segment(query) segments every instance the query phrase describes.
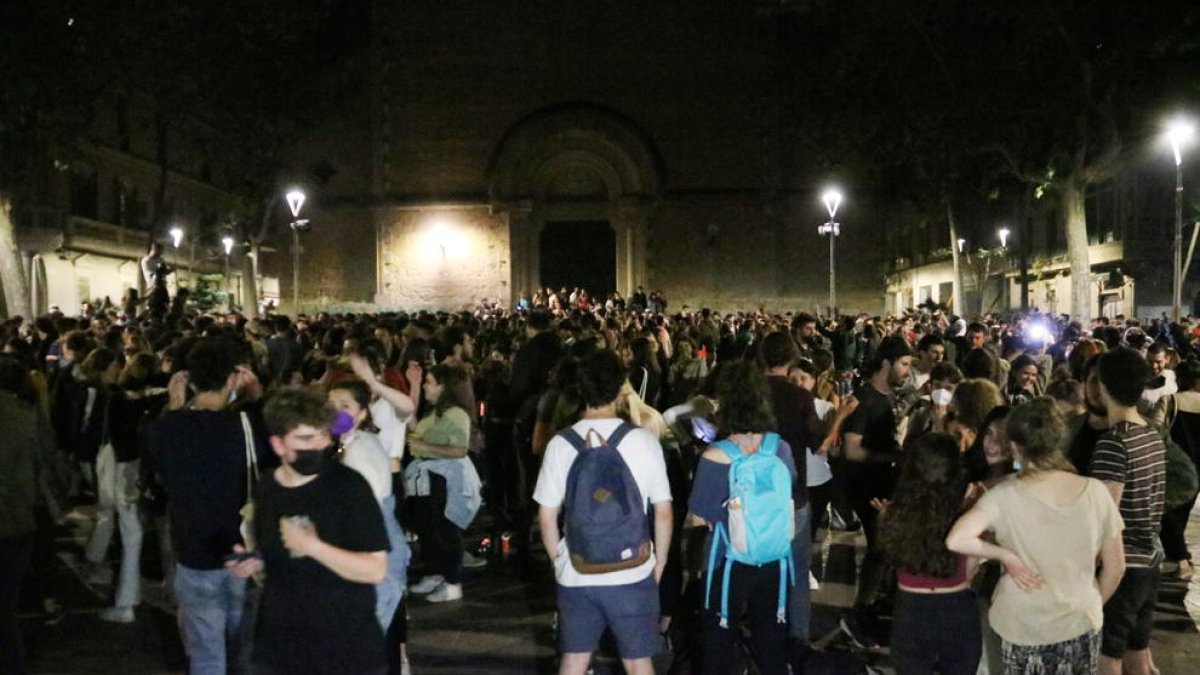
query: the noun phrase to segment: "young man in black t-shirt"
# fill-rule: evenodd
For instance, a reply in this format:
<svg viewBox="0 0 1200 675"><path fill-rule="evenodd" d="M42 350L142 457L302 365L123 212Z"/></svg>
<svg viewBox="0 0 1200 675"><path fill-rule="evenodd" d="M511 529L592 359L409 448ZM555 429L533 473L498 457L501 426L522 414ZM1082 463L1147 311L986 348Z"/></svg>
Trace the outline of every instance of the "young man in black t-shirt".
<svg viewBox="0 0 1200 675"><path fill-rule="evenodd" d="M846 496L862 524L867 543L867 550L862 564L853 610L841 619L841 628L859 647L872 648L878 644L872 630L874 617L869 614L868 607L882 580L884 561L877 537L878 511L872 501L890 498L895 479L895 463L898 459L897 423L894 411L896 390L906 382L911 371L912 349L902 337L891 336L884 339L876 350L868 379L857 391L858 407L843 427L844 439L843 443Z"/></svg>
<svg viewBox="0 0 1200 675"><path fill-rule="evenodd" d="M259 547L256 558L228 561L227 566L243 579L264 570L266 574L256 633L253 658L257 674L381 675L387 671L384 636L375 615L375 586L386 576L388 541L380 510L366 481L355 471L330 459L330 427L335 413L322 399L306 391L290 390L275 395L263 410L273 449L284 465L263 477L256 495L254 522ZM235 546L232 552L244 555L242 546Z"/></svg>
<svg viewBox="0 0 1200 675"><path fill-rule="evenodd" d="M247 423L260 467L274 465L256 408L261 386L251 371L239 365L238 349L232 342L218 338L203 338L186 354L187 369L172 377L167 413L146 425L146 473L157 476L166 492L172 546L176 560L171 584L180 605L180 624L189 657L189 670L192 675L224 675L230 665L240 662L241 650L236 637L240 634L245 587L245 580L234 577L223 567L223 557L241 540L239 511L247 500ZM234 396L249 409L242 415L229 408ZM188 386L197 392L187 401Z"/></svg>

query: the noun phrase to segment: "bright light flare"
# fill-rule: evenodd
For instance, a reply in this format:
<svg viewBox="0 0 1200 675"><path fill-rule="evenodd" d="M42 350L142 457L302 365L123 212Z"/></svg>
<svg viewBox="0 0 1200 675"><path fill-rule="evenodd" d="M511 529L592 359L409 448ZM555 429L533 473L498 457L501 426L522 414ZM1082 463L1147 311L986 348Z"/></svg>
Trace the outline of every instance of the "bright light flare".
<svg viewBox="0 0 1200 675"><path fill-rule="evenodd" d="M296 189L291 189L285 196L287 203L292 214L293 218L297 218L306 200L306 195L302 190Z"/></svg>
<svg viewBox="0 0 1200 675"><path fill-rule="evenodd" d="M829 188L822 194L821 199L825 206L832 221L843 199L842 193L837 188Z"/></svg>
<svg viewBox="0 0 1200 675"><path fill-rule="evenodd" d="M1181 149L1190 144L1195 135L1195 128L1194 124L1187 120L1181 119L1177 119L1172 121L1167 125L1166 136L1167 141L1171 144L1174 156L1176 166L1180 166L1182 161Z"/></svg>
<svg viewBox="0 0 1200 675"><path fill-rule="evenodd" d="M1043 345L1051 339L1051 334L1045 325L1041 323L1031 323L1026 330L1026 334L1029 339L1041 342Z"/></svg>
<svg viewBox="0 0 1200 675"><path fill-rule="evenodd" d="M179 248L185 231L180 226L175 226L169 230L169 234L171 237L174 248Z"/></svg>
<svg viewBox="0 0 1200 675"><path fill-rule="evenodd" d="M958 252L960 253L964 252L965 245L967 240L963 238L959 238L957 241Z"/></svg>
<svg viewBox="0 0 1200 675"><path fill-rule="evenodd" d="M998 230L998 235L1000 239L1002 248L1006 248L1007 246L1008 237L1010 236L1011 232L1008 228L1002 228Z"/></svg>
<svg viewBox="0 0 1200 675"><path fill-rule="evenodd" d="M224 248L225 253L227 256L231 254L234 245L234 241L233 237L229 235L222 236L221 242Z"/></svg>

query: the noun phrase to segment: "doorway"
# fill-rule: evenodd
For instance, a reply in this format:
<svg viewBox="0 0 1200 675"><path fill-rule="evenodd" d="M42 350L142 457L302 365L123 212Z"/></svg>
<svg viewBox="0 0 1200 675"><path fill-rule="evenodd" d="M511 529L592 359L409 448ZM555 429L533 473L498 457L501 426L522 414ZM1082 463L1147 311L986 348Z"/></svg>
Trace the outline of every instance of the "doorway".
<svg viewBox="0 0 1200 675"><path fill-rule="evenodd" d="M540 286L558 289L566 287L570 290L576 287L585 288L594 299L602 299L616 289L616 240L614 231L607 221L547 221L541 232L539 246Z"/></svg>

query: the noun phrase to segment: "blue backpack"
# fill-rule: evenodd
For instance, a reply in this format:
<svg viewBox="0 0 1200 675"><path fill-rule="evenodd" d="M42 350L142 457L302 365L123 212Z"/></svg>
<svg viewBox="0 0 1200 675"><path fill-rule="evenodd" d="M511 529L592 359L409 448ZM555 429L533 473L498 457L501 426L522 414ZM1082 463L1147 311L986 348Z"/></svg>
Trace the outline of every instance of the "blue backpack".
<svg viewBox="0 0 1200 675"><path fill-rule="evenodd" d="M773 563L779 563L780 573L777 620L785 622L788 584L795 584L795 572L791 545L795 534L794 503L792 497L792 478L786 464L776 455L780 438L776 433L765 433L762 438L758 451L751 454L744 453L739 446L726 439L713 445L725 452L731 461L729 472L729 499L725 504L728 514L728 528L722 522L717 523L709 553L705 608L709 607L713 574L718 546L724 545L727 560L757 566ZM724 568L720 615L720 626L728 627L728 593L732 564L726 564Z"/></svg>
<svg viewBox="0 0 1200 675"><path fill-rule="evenodd" d="M623 422L605 441L594 431L589 431L588 437L600 439L600 443L592 447L571 427L559 433L579 452L567 475L564 509L566 536L571 564L579 574L600 574L637 567L649 560L652 549L644 499L629 467L617 449L622 439L637 427Z"/></svg>

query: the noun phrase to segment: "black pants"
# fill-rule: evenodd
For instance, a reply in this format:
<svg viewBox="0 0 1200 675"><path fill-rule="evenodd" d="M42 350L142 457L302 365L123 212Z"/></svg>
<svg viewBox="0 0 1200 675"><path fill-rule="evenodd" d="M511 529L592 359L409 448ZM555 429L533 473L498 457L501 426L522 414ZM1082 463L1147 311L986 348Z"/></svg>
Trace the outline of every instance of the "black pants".
<svg viewBox="0 0 1200 675"><path fill-rule="evenodd" d="M519 466L513 444L512 421L491 419L485 422L486 444L485 459L487 467L487 480L485 484L486 502L493 521L493 527L496 533L513 530L516 522L515 515L521 500Z"/></svg>
<svg viewBox="0 0 1200 675"><path fill-rule="evenodd" d="M810 532L812 541L816 541L819 528L822 524L832 497L833 491L833 484L832 480L820 485L808 487L809 500L812 507L812 516Z"/></svg>
<svg viewBox="0 0 1200 675"><path fill-rule="evenodd" d="M385 641L388 657L388 675L401 675L402 671L401 645L407 643L408 633L408 625L407 608L408 592L398 605L385 637Z"/></svg>
<svg viewBox="0 0 1200 675"><path fill-rule="evenodd" d="M844 468L846 478L845 487L847 499L862 525L867 547L860 573L854 606L856 610L864 609L871 601L881 585L885 564L878 536L878 510L870 503L874 499L889 499L894 488L895 474L893 467L888 463L846 462Z"/></svg>
<svg viewBox="0 0 1200 675"><path fill-rule="evenodd" d="M1194 496L1188 502L1169 511L1164 512L1161 522L1160 538L1163 546L1166 560L1176 562L1190 559L1185 538L1185 533L1191 511L1198 499Z"/></svg>
<svg viewBox="0 0 1200 675"><path fill-rule="evenodd" d="M704 655L702 673L706 675L724 675L737 672L739 648L736 635L743 625L750 629L750 648L761 675L787 675L787 624L777 621L779 580L780 572L778 564L754 566L733 562L726 562L733 565L729 582L729 620L727 628L720 625L720 614L724 566L705 572L712 575L712 586L708 609L704 614Z"/></svg>
<svg viewBox="0 0 1200 675"><path fill-rule="evenodd" d="M463 550L460 528L444 516L447 499L447 484L442 476L430 474L430 494L426 496L411 497L410 507L413 526L419 537L420 551L426 573L444 576L446 582L454 584L461 583L463 567Z"/></svg>
<svg viewBox="0 0 1200 675"><path fill-rule="evenodd" d="M932 675L936 672L946 675L975 675L982 653L982 638L979 612L974 592L969 589L951 593L920 594L901 591L897 594L891 640L892 663L898 675Z"/></svg>
<svg viewBox="0 0 1200 675"><path fill-rule="evenodd" d="M20 588L22 582L28 570L34 545L34 536L30 535L0 538L0 673L7 675L21 675L25 672L24 649L17 617Z"/></svg>

